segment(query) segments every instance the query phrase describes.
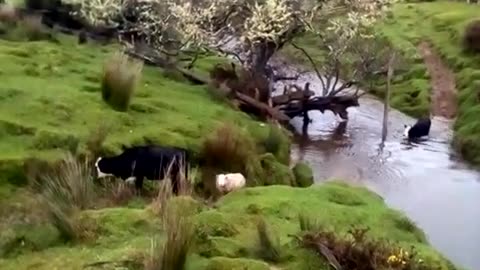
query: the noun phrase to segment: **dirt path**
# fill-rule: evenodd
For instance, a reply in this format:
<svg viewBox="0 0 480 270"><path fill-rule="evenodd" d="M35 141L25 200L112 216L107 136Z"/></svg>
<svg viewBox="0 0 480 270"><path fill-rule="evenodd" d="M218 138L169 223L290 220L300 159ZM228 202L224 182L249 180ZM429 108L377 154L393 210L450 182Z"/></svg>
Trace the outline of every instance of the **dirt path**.
<svg viewBox="0 0 480 270"><path fill-rule="evenodd" d="M427 42L421 42L418 46L419 51L423 57L425 63L428 71L431 77L431 82L432 88L431 99L432 103L431 108L431 113L435 116L441 116L449 119L455 117L457 109L455 75L443 61L439 55L435 52Z"/></svg>

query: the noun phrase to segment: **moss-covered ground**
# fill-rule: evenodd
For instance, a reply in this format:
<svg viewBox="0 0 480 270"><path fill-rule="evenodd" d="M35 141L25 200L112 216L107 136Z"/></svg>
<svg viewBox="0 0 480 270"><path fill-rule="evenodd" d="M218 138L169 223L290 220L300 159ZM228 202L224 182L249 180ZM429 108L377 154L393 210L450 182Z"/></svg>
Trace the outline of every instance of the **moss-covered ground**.
<svg viewBox="0 0 480 270"><path fill-rule="evenodd" d="M462 50L462 38L465 27L470 21L479 18L480 6L461 2L443 1L435 1L419 3L401 3L394 5L387 19L377 25L377 32L388 39L394 47L398 49L408 61L408 68L397 73L393 81L391 96L391 106L415 117L428 115L430 108L430 95L431 87L428 73L421 56L417 49L417 45L422 41L428 41L456 75L456 79L458 94L458 114L454 128L455 132L454 142L464 157L475 164L480 164L480 142L478 138L480 131L480 119L478 115L480 104L478 99L480 60L479 56L465 54ZM321 59L321 53L316 49L314 39L307 36L297 42L310 52L314 58ZM384 86L378 82L373 92L382 98ZM296 59L302 59L301 53L291 48L287 48L288 54L294 55Z"/></svg>
<svg viewBox="0 0 480 270"><path fill-rule="evenodd" d="M194 214L195 228L195 241L188 262L188 269L271 269L272 265L280 269L302 270L307 269L329 269L325 263L314 253L297 246L291 236L299 233L298 215L301 213L316 220L328 228L333 229L340 234L345 232L354 224L371 227L370 236L386 238L406 246L414 245L420 253L420 257L428 263L437 263L444 269L449 269L447 263L434 251L428 247L423 234L401 213L387 208L380 197L363 188L357 188L334 182L307 188L297 188L285 186L275 186L248 188L225 196L212 208L192 203L190 208ZM136 258L148 252L152 237L163 238L159 219L147 208L124 207L84 211L83 216L92 220L96 225L93 237L87 242L75 245L64 244L55 237L55 230L45 225L28 228L24 233L23 246L19 247L16 253L0 260L0 268L5 270L36 269L80 269L85 264L101 261L119 261ZM275 264L263 262L256 256L257 238L256 223L259 217L263 217L266 221L271 235L278 239L281 249L281 259ZM174 200L192 200L180 197ZM33 246L37 251L31 251Z"/></svg>

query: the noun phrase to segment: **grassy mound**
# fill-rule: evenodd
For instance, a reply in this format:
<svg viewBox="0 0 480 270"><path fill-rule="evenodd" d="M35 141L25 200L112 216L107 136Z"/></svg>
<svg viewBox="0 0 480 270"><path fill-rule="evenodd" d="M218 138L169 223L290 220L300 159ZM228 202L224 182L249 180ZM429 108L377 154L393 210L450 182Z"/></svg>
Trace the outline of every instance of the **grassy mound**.
<svg viewBox="0 0 480 270"><path fill-rule="evenodd" d="M339 183L331 182L323 185L306 188L296 188L284 186L275 186L248 188L225 196L212 208L196 203L184 196L173 199L176 203L187 203L193 218L195 236L187 260L187 269L276 269L329 269L325 261L315 253L298 245L291 236L297 234L300 230L298 215L303 214L315 220L318 224L335 230L338 235L345 233L353 224L361 224L371 228L369 235L376 238L385 237L392 241L397 241L403 246L415 246L426 265L436 264L442 269L448 269L448 263L437 253L428 247L422 232L418 230L412 222L398 212L388 209L381 198L365 189L352 187ZM161 225L162 220L147 208L106 208L108 209L82 211L82 216L93 222L92 240L74 245L68 245L50 240L52 246L38 251L31 251L21 247L17 254L0 260L0 269L53 269L57 268L80 269L84 264L106 261L120 262L141 260L149 250L153 238L161 242L167 239ZM258 235L261 231L258 226L259 217L265 221L269 237L274 240L270 246ZM277 254L268 253L274 246Z"/></svg>

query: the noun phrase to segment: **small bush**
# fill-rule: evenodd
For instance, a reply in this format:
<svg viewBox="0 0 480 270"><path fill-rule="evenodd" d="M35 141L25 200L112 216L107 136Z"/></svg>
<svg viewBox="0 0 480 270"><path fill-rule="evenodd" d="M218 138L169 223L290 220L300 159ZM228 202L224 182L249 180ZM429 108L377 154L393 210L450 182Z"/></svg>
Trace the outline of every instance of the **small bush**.
<svg viewBox="0 0 480 270"><path fill-rule="evenodd" d="M314 182L313 170L306 164L302 162L298 162L292 169L295 179L296 185L300 187L307 187L311 186Z"/></svg>
<svg viewBox="0 0 480 270"><path fill-rule="evenodd" d="M42 201L46 206L52 223L60 232L65 240L75 240L81 237L83 229L76 216L79 210L88 209L92 204L96 196L92 174L87 162L81 162L69 154L68 154L57 167L49 173L42 176L35 182L38 187L41 191L40 196Z"/></svg>
<svg viewBox="0 0 480 270"><path fill-rule="evenodd" d="M469 52L476 53L480 52L480 20L475 20L471 22L466 26L463 38L463 47L466 52Z"/></svg>
<svg viewBox="0 0 480 270"><path fill-rule="evenodd" d="M280 161L285 164L289 164L290 156L290 152L288 148L290 143L288 138L282 129L278 127L273 125L269 125L269 131L268 135L262 143L265 150L265 152L274 154L276 158Z"/></svg>
<svg viewBox="0 0 480 270"><path fill-rule="evenodd" d="M277 263L281 261L281 256L280 245L278 239L272 239L272 236L269 234L266 223L263 219L260 219L257 224L257 232L258 240L256 253L259 258L263 260L268 262Z"/></svg>
<svg viewBox="0 0 480 270"><path fill-rule="evenodd" d="M117 111L127 111L134 93L136 87L140 79L143 67L143 62L133 59L126 55L120 52L117 52L105 63L101 83L102 97L104 101Z"/></svg>
<svg viewBox="0 0 480 270"><path fill-rule="evenodd" d="M181 207L166 207L165 212L162 219L163 223L163 228L166 233L166 239L162 246L156 241L152 239L151 251L145 262L145 270L181 270L185 269L188 254L192 244L193 234L193 225L188 209L184 209Z"/></svg>
<svg viewBox="0 0 480 270"><path fill-rule="evenodd" d="M368 229L364 229L352 228L346 237L341 237L331 231L323 230L321 227L317 229L304 232L300 239L302 245L319 253L331 265L336 269L347 269L370 270L384 269L399 270L417 270L438 269L426 264L419 258L417 253L413 247L407 250L393 243L383 240L374 240L367 237ZM300 227L306 227L304 224Z"/></svg>

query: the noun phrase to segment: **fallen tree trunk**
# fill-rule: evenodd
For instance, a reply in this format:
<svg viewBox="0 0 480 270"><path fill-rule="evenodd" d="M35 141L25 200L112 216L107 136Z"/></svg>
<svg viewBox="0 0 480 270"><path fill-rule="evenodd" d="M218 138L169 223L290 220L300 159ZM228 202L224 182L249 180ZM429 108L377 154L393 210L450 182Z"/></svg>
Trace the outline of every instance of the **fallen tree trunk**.
<svg viewBox="0 0 480 270"><path fill-rule="evenodd" d="M344 119L348 119L347 108L351 107L355 107L359 106L358 100L358 96L328 96L324 97L318 97L312 98L304 102L295 102L289 103L280 109L289 117L292 118L299 116L301 116L306 112L314 110L317 110L323 113L327 110L329 110Z"/></svg>
<svg viewBox="0 0 480 270"><path fill-rule="evenodd" d="M260 111L262 115L267 115L276 120L280 122L287 122L291 120L288 116L276 108L271 107L264 103L256 100L253 98L237 91L233 91L224 84L218 86L225 95L237 100L246 105L254 108Z"/></svg>
<svg viewBox="0 0 480 270"><path fill-rule="evenodd" d="M264 103L258 101L244 94L238 92L234 92L234 97L243 102L249 105L258 109L267 114L274 119L279 121L282 122L287 122L291 120L288 116L279 110L275 108L271 107Z"/></svg>
<svg viewBox="0 0 480 270"><path fill-rule="evenodd" d="M314 95L313 91L307 90L309 91L297 91L290 93L276 96L272 97L272 102L274 107L284 105L289 103L293 101L298 101L302 100L306 98L308 99Z"/></svg>

